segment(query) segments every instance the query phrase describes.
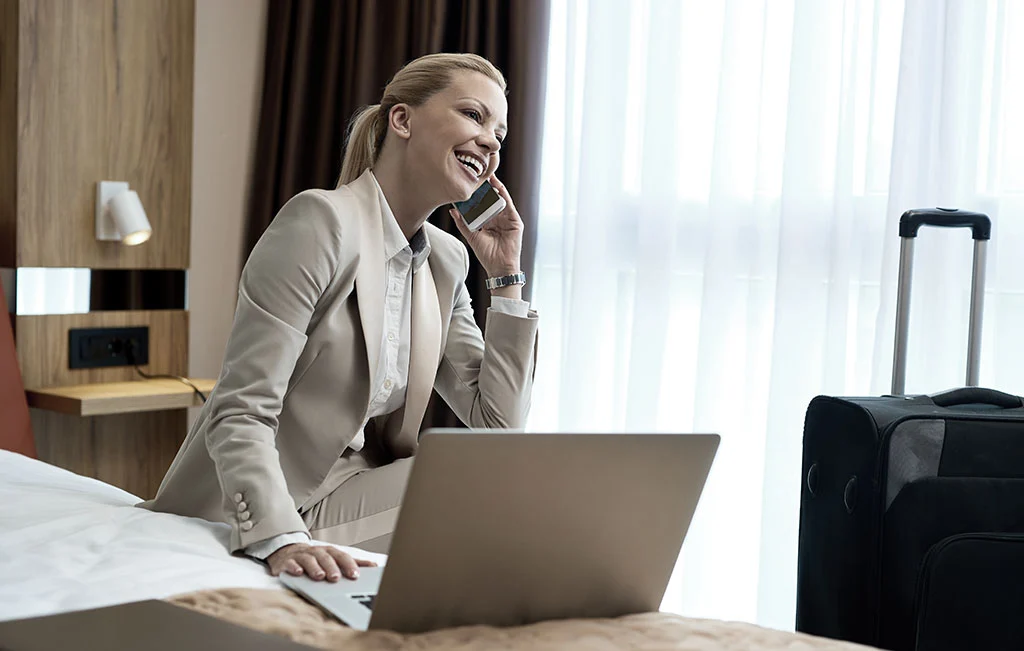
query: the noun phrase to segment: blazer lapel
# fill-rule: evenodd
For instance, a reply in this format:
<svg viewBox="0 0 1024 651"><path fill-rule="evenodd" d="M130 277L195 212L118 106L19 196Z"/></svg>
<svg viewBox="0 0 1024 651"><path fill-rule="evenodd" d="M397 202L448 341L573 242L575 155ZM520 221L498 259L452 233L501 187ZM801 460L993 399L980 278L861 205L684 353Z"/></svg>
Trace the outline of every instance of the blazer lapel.
<svg viewBox="0 0 1024 651"><path fill-rule="evenodd" d="M401 433L406 440L415 441L419 433L419 428L429 400L441 355L441 316L436 288L428 259L413 276L411 316L411 342L409 371L406 400Z"/></svg>
<svg viewBox="0 0 1024 651"><path fill-rule="evenodd" d="M357 197L364 208L361 212L359 261L355 281L357 302L367 355L369 379L368 387L374 387L378 368L383 327L385 284L385 275L382 212L375 185L368 170L349 186ZM367 404L371 398L368 388Z"/></svg>

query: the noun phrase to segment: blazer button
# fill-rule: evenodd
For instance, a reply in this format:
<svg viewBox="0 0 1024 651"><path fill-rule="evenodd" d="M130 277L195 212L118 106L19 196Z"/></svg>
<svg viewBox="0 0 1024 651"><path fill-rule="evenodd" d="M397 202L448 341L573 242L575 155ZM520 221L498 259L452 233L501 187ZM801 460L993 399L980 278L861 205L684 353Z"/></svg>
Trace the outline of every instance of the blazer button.
<svg viewBox="0 0 1024 651"><path fill-rule="evenodd" d="M240 525L242 530L247 531L251 530L254 524L250 521L245 521Z"/></svg>
<svg viewBox="0 0 1024 651"><path fill-rule="evenodd" d="M242 502L243 497L241 493L236 493L234 496L234 500L237 504L238 503Z"/></svg>
<svg viewBox="0 0 1024 651"><path fill-rule="evenodd" d="M244 511L248 508L246 502L242 501L237 504L237 511L240 512Z"/></svg>
<svg viewBox="0 0 1024 651"><path fill-rule="evenodd" d="M250 512L246 511L242 511L238 516L240 520L244 522L248 520L251 516Z"/></svg>

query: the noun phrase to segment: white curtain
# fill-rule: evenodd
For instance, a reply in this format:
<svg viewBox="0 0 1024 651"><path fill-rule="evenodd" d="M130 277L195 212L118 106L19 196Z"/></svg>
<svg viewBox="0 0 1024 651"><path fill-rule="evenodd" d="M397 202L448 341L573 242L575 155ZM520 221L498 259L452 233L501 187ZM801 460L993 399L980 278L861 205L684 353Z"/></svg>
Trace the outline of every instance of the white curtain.
<svg viewBox="0 0 1024 651"><path fill-rule="evenodd" d="M889 392L899 242L897 220L909 208L953 205L992 216L981 384L1024 394L1024 10L1023 0L554 0L549 61L534 303L544 316L530 430L719 432L722 444L662 608L683 614L745 620L785 629L793 628L803 413L814 394L873 395ZM918 238L907 391L927 392L964 384L971 248L968 232L929 230Z"/></svg>

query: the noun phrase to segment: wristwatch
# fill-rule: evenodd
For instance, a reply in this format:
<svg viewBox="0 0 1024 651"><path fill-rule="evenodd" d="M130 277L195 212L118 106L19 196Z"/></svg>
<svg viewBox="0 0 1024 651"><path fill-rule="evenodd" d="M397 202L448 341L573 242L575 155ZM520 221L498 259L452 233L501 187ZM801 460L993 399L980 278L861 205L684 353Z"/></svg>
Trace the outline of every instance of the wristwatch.
<svg viewBox="0 0 1024 651"><path fill-rule="evenodd" d="M485 282L486 289L490 290L513 285L524 285L526 281L526 274L521 271L513 274L497 277L487 278Z"/></svg>

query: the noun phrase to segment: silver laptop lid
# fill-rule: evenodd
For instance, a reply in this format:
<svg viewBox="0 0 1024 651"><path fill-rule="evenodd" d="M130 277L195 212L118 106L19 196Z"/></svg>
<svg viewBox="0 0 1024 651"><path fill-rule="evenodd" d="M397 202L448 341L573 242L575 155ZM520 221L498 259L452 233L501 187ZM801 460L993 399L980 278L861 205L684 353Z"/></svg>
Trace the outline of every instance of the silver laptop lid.
<svg viewBox="0 0 1024 651"><path fill-rule="evenodd" d="M470 624L506 626L557 618L610 617L658 609L718 447L719 437L714 434L544 434L494 431L436 430L423 434L411 474L369 628L413 632Z"/></svg>

